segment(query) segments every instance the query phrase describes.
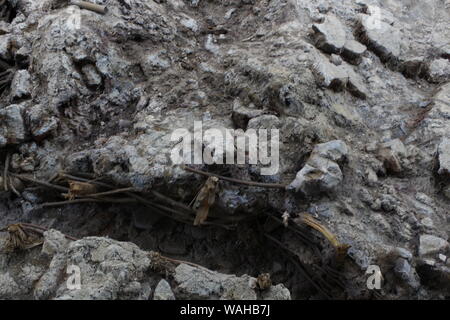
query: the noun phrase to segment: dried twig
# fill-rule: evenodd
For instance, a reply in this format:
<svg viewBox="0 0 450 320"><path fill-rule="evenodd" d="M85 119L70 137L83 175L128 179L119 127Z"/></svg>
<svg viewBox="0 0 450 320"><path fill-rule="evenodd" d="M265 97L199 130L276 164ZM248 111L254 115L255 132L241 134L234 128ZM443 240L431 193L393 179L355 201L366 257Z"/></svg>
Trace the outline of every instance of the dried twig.
<svg viewBox="0 0 450 320"><path fill-rule="evenodd" d="M69 192L69 188L61 186L44 181L43 181L28 177L28 176L16 174L10 174L22 180L30 182L44 186L48 188L55 189L64 192Z"/></svg>
<svg viewBox="0 0 450 320"><path fill-rule="evenodd" d="M10 158L10 154L11 153L7 152L5 161L5 165L3 175L4 190L7 191L8 191L8 180L9 176L8 174Z"/></svg>
<svg viewBox="0 0 450 320"><path fill-rule="evenodd" d="M99 197L103 196L116 194L119 193L125 193L129 191L134 191L134 188L130 187L126 188L124 188L112 190L109 191L85 195L85 197Z"/></svg>
<svg viewBox="0 0 450 320"><path fill-rule="evenodd" d="M204 223L208 216L209 211L210 207L214 204L218 185L218 177L209 177L205 183L196 197L193 206L196 211L196 216L194 220L194 225L196 226Z"/></svg>
<svg viewBox="0 0 450 320"><path fill-rule="evenodd" d="M280 184L268 183L264 183L249 181L226 177L216 174L207 172L182 165L182 167L184 170L192 172L198 174L210 177L216 177L222 180L234 183L246 185L251 186L267 188L272 188L285 189L287 185Z"/></svg>
<svg viewBox="0 0 450 320"><path fill-rule="evenodd" d="M107 12L107 7L105 6L100 5L92 3L85 1L79 1L71 0L70 3L70 4L75 5L83 9L86 9L97 13L104 14Z"/></svg>
<svg viewBox="0 0 450 320"><path fill-rule="evenodd" d="M25 223L21 222L23 223L18 223L25 229L30 229L36 232L43 234L44 232L49 230L48 228L34 224L29 223ZM66 236L64 237L70 240L75 241L79 240L80 239L64 234L62 235Z"/></svg>
<svg viewBox="0 0 450 320"><path fill-rule="evenodd" d="M303 214L301 217L301 222L306 224L307 225L323 234L333 246L336 249L339 260L341 260L346 256L347 252L350 247L349 245L340 243L334 234L330 231L324 226L314 219L311 215L307 214Z"/></svg>

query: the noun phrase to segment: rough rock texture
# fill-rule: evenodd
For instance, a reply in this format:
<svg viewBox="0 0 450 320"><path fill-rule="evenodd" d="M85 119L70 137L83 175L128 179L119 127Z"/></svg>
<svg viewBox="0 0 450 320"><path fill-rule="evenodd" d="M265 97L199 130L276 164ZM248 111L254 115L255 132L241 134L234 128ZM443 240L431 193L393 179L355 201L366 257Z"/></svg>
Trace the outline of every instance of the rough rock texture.
<svg viewBox="0 0 450 320"><path fill-rule="evenodd" d="M345 30L339 19L332 15L327 15L323 24L314 24L312 28L317 33L316 38L316 46L322 50L328 53L340 53L340 52L346 41L346 35Z"/></svg>
<svg viewBox="0 0 450 320"><path fill-rule="evenodd" d="M316 145L304 168L298 172L295 179L288 187L289 190L301 191L304 195L312 195L323 192L334 192L341 182L342 182L343 176L338 163L342 162L346 157L348 153L348 149L346 145L343 141L338 140Z"/></svg>
<svg viewBox="0 0 450 320"><path fill-rule="evenodd" d="M155 288L153 298L155 300L175 300L175 297L173 293L169 283L164 279L162 279Z"/></svg>
<svg viewBox="0 0 450 320"><path fill-rule="evenodd" d="M450 139L446 138L439 144L438 150L439 166L438 173L445 176L450 176Z"/></svg>
<svg viewBox="0 0 450 320"><path fill-rule="evenodd" d="M205 269L196 268L185 264L181 264L176 268L174 278L178 285L176 291L180 297L185 299L189 298L206 299L254 300L258 298L258 292L256 289L256 278L251 277L246 275L239 277L221 274ZM271 286L268 290L262 291L263 299L272 300L291 300L289 291L281 284L276 286Z"/></svg>
<svg viewBox="0 0 450 320"><path fill-rule="evenodd" d="M28 249L18 260L13 253L0 253L0 262L3 266L9 259L8 268L2 268L0 274L0 299L13 299L24 298L65 300L70 299L89 300L131 299L148 300L151 296L153 287L153 300L173 300L177 298L194 299L215 299L220 292L221 299L263 299L290 299L290 293L282 284L272 286L261 292L262 296L258 296L254 289L249 286L257 280L247 276L240 277L222 274L206 269L180 264L175 270L172 281L176 289L174 294L169 283L165 279L157 280L159 276L154 266L158 263L157 257L139 249L135 244L117 241L107 238L89 237L76 241L70 241L60 232L52 229L44 233L44 242L41 248Z"/></svg>
<svg viewBox="0 0 450 320"><path fill-rule="evenodd" d="M83 240L55 246L48 234L43 257L36 247L26 252L0 256L0 296L7 298L153 298L159 278L144 271L152 261L143 250L153 250L204 266L212 271L195 270L200 282L190 283L186 276L179 286L167 278L176 298L201 296L247 298L271 296L298 299L335 298L373 298L375 293L367 288L367 267L378 264L385 280L378 295L388 299L442 299L449 298L448 267L438 255L449 256L448 247L438 246L427 257L420 256L421 245L427 252L426 237L449 238L450 187L447 143L450 138L450 88L448 66L450 55L450 2L441 0L355 1L308 0L221 0L199 1L89 0L109 7L104 16L57 0L7 0L12 10L0 22L0 227L19 222L28 222L60 230ZM226 230L216 224L195 227L190 223L174 217L177 206L161 196L189 205L207 180L172 163L170 155L177 142L170 139L175 129L194 130L194 121L202 121L203 129L279 129L279 170L273 175L260 175L265 164L195 165L200 169L233 178L293 187L299 193L220 181L216 199L206 222L230 220ZM20 174L68 187L68 182L54 176L61 170L120 187L134 187L145 198L161 207L140 203L84 203L47 207L42 203L65 201L62 191L25 181L22 189L4 191L3 169L8 158L9 173ZM333 281L329 268L335 265L335 250L320 232L304 226L295 218L307 211L336 237L331 240L351 246L339 266L340 281ZM86 274L84 290L68 291L62 284L66 264L77 262ZM273 282L285 285L260 292L246 283L262 273L270 273ZM316 150L332 141L346 146L346 160ZM396 253L396 247L409 251L412 256ZM299 257L300 268L292 262L292 253ZM320 286L308 279L326 281ZM202 147L213 146L209 140Z"/></svg>

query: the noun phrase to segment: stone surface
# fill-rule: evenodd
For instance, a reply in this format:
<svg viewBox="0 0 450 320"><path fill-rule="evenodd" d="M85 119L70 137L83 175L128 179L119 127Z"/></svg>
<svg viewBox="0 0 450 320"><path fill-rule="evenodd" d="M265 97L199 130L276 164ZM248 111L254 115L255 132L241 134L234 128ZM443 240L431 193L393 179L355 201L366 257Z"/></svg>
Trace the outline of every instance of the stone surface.
<svg viewBox="0 0 450 320"><path fill-rule="evenodd" d="M438 155L439 165L438 174L446 176L450 176L450 139L445 137L439 145L438 150Z"/></svg>
<svg viewBox="0 0 450 320"><path fill-rule="evenodd" d="M41 141L53 133L55 133L58 127L59 120L56 116L51 116L43 105L37 104L28 109L26 113L26 117L28 122L29 128L34 139L38 141Z"/></svg>
<svg viewBox="0 0 450 320"><path fill-rule="evenodd" d="M259 299L256 290L255 292L256 279L247 275L239 277L232 275L227 275L198 268L184 264L180 264L175 270L174 280L178 283L175 294L183 299L209 299L254 300ZM271 287L264 293L262 297L267 299L274 298L285 300L291 299L288 291L282 284Z"/></svg>
<svg viewBox="0 0 450 320"><path fill-rule="evenodd" d="M445 240L441 238L431 235L421 235L420 238L419 250L419 254L420 256L424 256L441 252L445 250L449 247L449 243Z"/></svg>
<svg viewBox="0 0 450 320"><path fill-rule="evenodd" d="M431 62L429 66L428 77L431 82L440 83L442 83L450 80L450 63L448 59L444 59L443 58L439 59L436 59Z"/></svg>
<svg viewBox="0 0 450 320"><path fill-rule="evenodd" d="M345 158L348 152L346 144L339 140L317 145L316 146L306 164L297 174L295 179L291 182L287 188L289 190L301 191L304 195L312 195L319 194L323 192L334 192L342 181L343 177L342 172L337 162L342 162Z"/></svg>
<svg viewBox="0 0 450 320"><path fill-rule="evenodd" d="M11 37L10 35L0 35L0 58L1 58L5 60L9 60L10 57Z"/></svg>
<svg viewBox="0 0 450 320"><path fill-rule="evenodd" d="M158 283L154 291L153 300L175 300L175 297L169 284L166 280L162 279Z"/></svg>
<svg viewBox="0 0 450 320"><path fill-rule="evenodd" d="M361 63L362 57L362 55L366 52L367 48L366 46L355 40L346 40L346 41L341 54L344 59L348 62L354 64L358 65L357 64Z"/></svg>
<svg viewBox="0 0 450 320"><path fill-rule="evenodd" d="M443 191L443 193L445 196L446 197L449 199L450 199L450 185L446 187L445 187Z"/></svg>
<svg viewBox="0 0 450 320"><path fill-rule="evenodd" d="M395 263L394 271L401 279L411 287L417 290L420 286L420 282L418 277L415 271L411 266L407 260L402 258L398 258Z"/></svg>
<svg viewBox="0 0 450 320"><path fill-rule="evenodd" d="M383 161L385 168L389 171L395 173L400 173L403 169L402 165L402 161L407 155L407 151L403 143L399 139L395 139L384 143L380 144L378 151L378 156L381 161Z"/></svg>
<svg viewBox="0 0 450 320"><path fill-rule="evenodd" d="M0 148L8 145L17 144L24 141L26 135L24 121L22 117L22 109L21 105L11 105L3 109L0 109L0 117L1 121L0 128Z"/></svg>
<svg viewBox="0 0 450 320"><path fill-rule="evenodd" d="M96 87L102 84L102 79L100 74L99 74L94 66L90 64L87 64L82 67L82 72L84 75L86 79L86 84L91 87Z"/></svg>
<svg viewBox="0 0 450 320"><path fill-rule="evenodd" d="M339 91L343 90L346 86L348 81L348 76L347 72L338 66L336 66L328 61L326 58L319 54L316 59L314 63L314 69L317 80L320 85L334 90Z"/></svg>
<svg viewBox="0 0 450 320"><path fill-rule="evenodd" d="M320 157L328 159L335 162L341 162L345 160L349 152L347 145L341 140L335 140L316 145L312 153L311 157Z"/></svg>
<svg viewBox="0 0 450 320"><path fill-rule="evenodd" d="M20 99L28 97L31 95L31 76L28 71L24 70L18 70L15 74L12 80L11 86L12 90L11 94L13 99Z"/></svg>
<svg viewBox="0 0 450 320"><path fill-rule="evenodd" d="M401 52L401 48L402 36L400 31L386 22L377 20L379 18L374 15L360 15L361 35L361 39L366 43L368 47L385 60L395 59L399 57Z"/></svg>
<svg viewBox="0 0 450 320"><path fill-rule="evenodd" d="M313 29L316 34L315 42L316 40L316 46L322 50L328 53L339 53L344 45L346 40L346 35L345 30L341 23L337 17L332 15L327 15L324 22L320 24L314 24Z"/></svg>
<svg viewBox="0 0 450 320"><path fill-rule="evenodd" d="M106 16L55 1L9 0L17 5L14 20L0 18L0 168L5 168L6 151L10 151L10 172L48 181L60 170L92 176L117 187L135 187L147 199L176 208L151 194L154 190L186 205L195 198L205 178L173 164L170 155L176 143L171 138L174 131L183 127L192 133L194 121L202 121L203 129L272 128L280 129L279 168L275 174L262 175L263 164L216 165L192 164L195 168L240 180L287 185L305 167L302 184L309 197L274 189L252 187L222 181L206 222L226 221L238 230L224 231L215 225L194 228L191 214L183 214L184 223L163 216L169 213L139 204L80 203L56 207L42 207L41 203L65 200L61 194L24 181L25 192L0 192L0 228L20 221L49 226L86 241L86 235L125 239L147 249L162 249L183 261L191 261L215 271L231 270L238 275L270 273L275 282L287 284L293 299L318 299L325 298L270 240L259 241L253 224L240 221L263 212L295 219L297 213L308 211L341 242L352 246L339 272L348 280L342 289L327 281L332 299L368 299L366 267L378 264L386 280L380 293L382 299L441 299L448 296L441 260L431 253L422 267L420 258L406 260L420 276L420 287L416 289L395 272L395 260L384 259L395 246L417 251L419 234L448 235L448 176L440 173L439 145L450 133L450 85L446 75L450 49L448 41L450 15L448 1L328 1L260 0L194 1L172 0L95 1L109 5ZM177 298L177 284L170 269L157 274L148 269L142 275L120 259L135 261L135 256L112 252L117 259L104 258L105 263L126 264L124 282L120 273L110 280L100 263L90 261L91 248L60 249L49 236L43 253L40 247L10 255L0 254L0 291L9 298L41 299L72 298L78 293L61 290L69 261L80 250L87 254L79 260L86 263L87 276L82 298L150 299L161 277L168 278ZM263 229L295 253L317 280L325 262L334 265L334 252L320 233L313 230L313 242L320 250L312 252L292 229L265 223ZM246 285L246 278L238 277L214 296L251 297L262 298L274 288L262 291ZM349 153L338 162L312 155L315 146L338 139L345 141ZM14 87L7 71L30 73L31 93L12 101ZM386 155L378 156L378 145L399 139L404 145L385 145ZM202 147L216 145L208 138ZM58 185L67 186L67 181L54 180ZM80 16L83 23L74 26ZM398 270L408 270L404 263Z"/></svg>

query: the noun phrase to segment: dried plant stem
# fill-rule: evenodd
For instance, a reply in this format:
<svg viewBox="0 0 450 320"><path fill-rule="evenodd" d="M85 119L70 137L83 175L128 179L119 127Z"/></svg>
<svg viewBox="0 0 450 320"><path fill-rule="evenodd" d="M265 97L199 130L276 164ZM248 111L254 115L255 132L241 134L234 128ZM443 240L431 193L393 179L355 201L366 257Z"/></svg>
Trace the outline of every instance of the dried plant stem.
<svg viewBox="0 0 450 320"><path fill-rule="evenodd" d="M40 206L45 207L50 207L66 205L70 204L85 203L91 202L104 203L135 203L136 201L137 200L127 198L119 199L112 199L92 198L79 198L81 199L67 200L68 201L52 202L44 203Z"/></svg>
<svg viewBox="0 0 450 320"><path fill-rule="evenodd" d="M8 191L8 174L10 158L10 154L11 153L7 152L5 161L5 165L3 175L4 190L7 191Z"/></svg>
<svg viewBox="0 0 450 320"><path fill-rule="evenodd" d="M206 172L201 170L188 167L184 165L182 167L184 170L192 172L198 174L210 177L216 177L222 180L234 183L257 187L270 188L285 189L287 185L280 184L266 183L262 183L258 182L248 181L232 178L222 176L217 174Z"/></svg>
<svg viewBox="0 0 450 320"><path fill-rule="evenodd" d="M11 174L14 176L22 180L30 182L44 186L48 188L50 188L58 190L64 192L69 192L69 188L53 184L43 181L28 177L24 175L15 174Z"/></svg>

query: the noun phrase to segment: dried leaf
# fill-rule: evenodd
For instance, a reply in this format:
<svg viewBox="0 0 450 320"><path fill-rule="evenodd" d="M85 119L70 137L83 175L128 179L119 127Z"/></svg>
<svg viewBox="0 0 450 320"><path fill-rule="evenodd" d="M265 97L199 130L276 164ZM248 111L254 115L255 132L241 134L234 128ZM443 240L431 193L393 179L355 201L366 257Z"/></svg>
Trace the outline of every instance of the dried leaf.
<svg viewBox="0 0 450 320"><path fill-rule="evenodd" d="M88 195L93 194L97 192L97 187L94 185L89 183L76 181L69 181L69 193L65 195L66 198L70 200L74 200L76 197Z"/></svg>
<svg viewBox="0 0 450 320"><path fill-rule="evenodd" d="M272 286L272 282L269 273L262 273L264 274L260 274L257 278L257 285L260 290L264 290L269 288Z"/></svg>
<svg viewBox="0 0 450 320"><path fill-rule="evenodd" d="M307 225L323 234L333 246L336 250L338 260L340 260L344 257L345 257L350 246L346 244L341 244L338 240L335 235L324 226L319 223L319 221L315 220L311 215L307 214L303 214L301 217L301 222L307 224Z"/></svg>
<svg viewBox="0 0 450 320"><path fill-rule="evenodd" d="M14 224L9 226L6 230L9 233L6 242L5 249L8 253L14 251L18 249L23 250L29 249L39 245L43 243L42 239L36 234L27 232L20 224Z"/></svg>
<svg viewBox="0 0 450 320"><path fill-rule="evenodd" d="M196 216L194 222L195 226L202 224L207 219L209 212L210 207L214 204L219 180L217 177L209 177L199 192L195 199L193 207L196 212Z"/></svg>
<svg viewBox="0 0 450 320"><path fill-rule="evenodd" d="M285 212L284 212L282 216L283 224L286 227L288 227L288 223L290 216L290 215L287 211Z"/></svg>

